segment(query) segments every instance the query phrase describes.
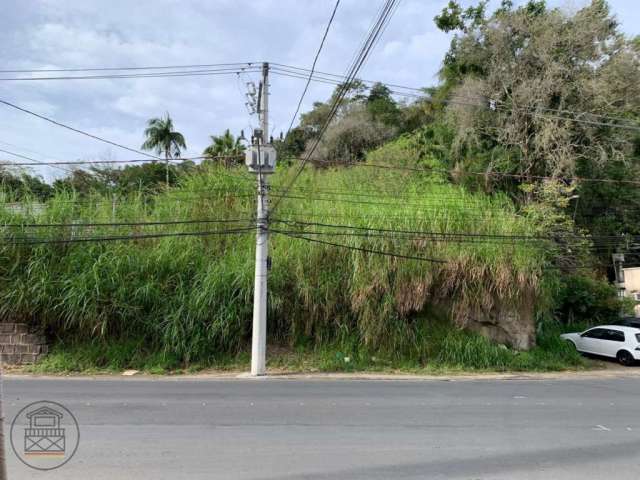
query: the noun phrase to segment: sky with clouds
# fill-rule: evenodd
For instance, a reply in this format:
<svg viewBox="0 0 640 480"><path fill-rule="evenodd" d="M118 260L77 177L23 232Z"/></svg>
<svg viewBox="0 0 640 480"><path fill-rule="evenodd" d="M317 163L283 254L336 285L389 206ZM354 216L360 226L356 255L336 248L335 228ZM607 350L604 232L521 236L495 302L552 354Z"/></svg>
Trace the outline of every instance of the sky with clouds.
<svg viewBox="0 0 640 480"><path fill-rule="evenodd" d="M0 64L3 70L54 68L80 68L227 63L264 60L309 68L335 1L327 0L2 0L4 29L0 30ZM183 155L199 155L208 143L209 135L222 133L227 127L236 134L258 123L245 109L245 82L258 80L258 73L244 75L61 81L0 81L0 98L75 127L137 149L142 143L146 119L169 112L177 129L185 135L189 149ZM451 37L437 30L432 20L448 0L403 0L359 77L417 87L436 84L438 70ZM0 148L44 161L140 158L135 154L92 140L0 105ZM383 0L342 0L316 70L344 74L378 11ZM271 128L274 136L287 129L305 82L298 79L271 76ZM640 11L637 0L609 0L625 34L640 35ZM326 99L331 94L332 86L312 83L301 111L309 109L313 101ZM586 0L550 0L548 4L572 10L586 4ZM50 180L66 172L40 166L34 170ZM1 159L20 160L3 153Z"/></svg>

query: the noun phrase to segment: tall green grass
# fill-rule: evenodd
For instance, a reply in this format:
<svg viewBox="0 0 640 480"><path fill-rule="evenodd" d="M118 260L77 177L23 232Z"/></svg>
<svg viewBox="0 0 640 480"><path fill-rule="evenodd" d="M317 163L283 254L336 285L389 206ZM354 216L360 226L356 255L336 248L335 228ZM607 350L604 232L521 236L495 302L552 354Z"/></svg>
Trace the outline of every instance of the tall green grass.
<svg viewBox="0 0 640 480"><path fill-rule="evenodd" d="M535 233L535 227L518 215L507 197L476 194L446 183L434 176L365 167L329 170L305 170L289 193L293 198L279 198L295 170L283 167L270 178L272 203L282 200L273 214L270 245L273 268L269 278L269 334L274 342L312 346L354 344L392 356L419 358L433 354L424 351L426 331L416 319L427 306L440 305L459 327L472 315L505 307L531 309L544 295L546 251L538 244L458 243L427 240L401 240L384 237L319 236L312 237L348 246L439 259L445 264L402 259L309 242L279 232L303 235L315 230L334 231L331 227L300 225L296 221L386 229L524 235ZM31 322L65 341L131 340L148 351L156 351L185 363L245 350L250 333L253 283L254 233L243 234L175 237L118 242L51 244L28 246L1 245L0 251L0 314L3 318ZM179 219L242 219L232 224L113 227L53 227L37 229L47 239L171 232L192 232L250 226L255 206L254 179L240 168L229 170L214 166L183 180L180 186L154 196L136 195L120 198L96 195L80 198L68 193L58 193L44 206L0 209L0 220L5 224L164 221ZM465 363L465 358L475 356L482 338L469 343L452 335L441 354L441 362ZM35 229L4 227L4 234L20 239L33 234ZM499 365L504 355L498 350L486 365Z"/></svg>
<svg viewBox="0 0 640 480"><path fill-rule="evenodd" d="M420 346L415 352L392 352L366 347L352 337L316 345L299 342L295 345L286 346L271 344L268 350L267 366L272 371L297 372L356 372L360 371L440 374L462 372L551 371L586 368L593 365L558 336L564 331L558 324L549 324L538 334L538 345L527 352L518 352L493 343L477 334L454 328L451 323L426 316L421 323ZM174 354L150 348L138 339L107 339L61 341L54 345L50 354L37 364L27 368L34 373L115 373L127 369L134 369L153 374L195 372L205 369L226 370L248 370L250 363L249 351L245 349L238 352L216 352L187 365Z"/></svg>

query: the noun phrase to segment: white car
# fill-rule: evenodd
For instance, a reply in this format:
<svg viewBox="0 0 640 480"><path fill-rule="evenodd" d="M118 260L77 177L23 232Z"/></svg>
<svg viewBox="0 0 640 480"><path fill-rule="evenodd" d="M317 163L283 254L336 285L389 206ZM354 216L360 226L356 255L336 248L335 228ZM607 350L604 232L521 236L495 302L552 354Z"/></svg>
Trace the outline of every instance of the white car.
<svg viewBox="0 0 640 480"><path fill-rule="evenodd" d="M640 360L640 328L626 326L612 325L604 325L591 328L581 333L572 333L562 334L561 338L573 344L579 352L615 358L622 364L626 366L633 365L636 360Z"/></svg>

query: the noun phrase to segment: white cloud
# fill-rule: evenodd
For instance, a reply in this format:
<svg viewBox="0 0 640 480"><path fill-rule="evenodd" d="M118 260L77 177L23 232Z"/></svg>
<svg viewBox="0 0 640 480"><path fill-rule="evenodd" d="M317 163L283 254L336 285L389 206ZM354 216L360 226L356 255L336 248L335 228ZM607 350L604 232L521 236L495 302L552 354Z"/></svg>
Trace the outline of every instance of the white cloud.
<svg viewBox="0 0 640 480"><path fill-rule="evenodd" d="M266 60L305 67L310 66L333 6L333 1L265 0L111 0L107 2L100 0L4 0L3 5L3 29L0 33L0 62L5 69L22 68L124 66L198 64ZM0 96L44 114L139 149L146 120L169 111L176 125L186 136L190 154L198 154L208 142L208 135L219 133L229 127L234 133L258 123L245 112L244 83L257 74L241 76L183 77L165 79L102 80L1 83ZM451 37L435 29L433 20L448 0L403 0L378 45L360 74L364 78L415 86L432 85ZM37 119L13 112L4 112L0 119L0 139L59 158L101 157L106 151L118 158L130 158L132 154L61 129ZM381 4L362 0L342 0L316 69L344 74ZM274 135L287 128L304 84L301 80L272 75L271 120ZM640 33L639 12L628 1L613 0L611 4L629 33ZM313 101L326 99L332 91L332 86L313 83L303 105L303 110L310 108ZM552 1L552 5L561 4L567 0ZM464 4L477 3L473 0L464 0Z"/></svg>

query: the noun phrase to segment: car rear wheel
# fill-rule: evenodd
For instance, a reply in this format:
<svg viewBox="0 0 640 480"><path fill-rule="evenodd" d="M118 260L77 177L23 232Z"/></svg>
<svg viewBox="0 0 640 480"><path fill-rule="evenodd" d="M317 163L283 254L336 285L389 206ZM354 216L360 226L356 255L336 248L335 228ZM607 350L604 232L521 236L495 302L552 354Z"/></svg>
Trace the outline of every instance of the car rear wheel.
<svg viewBox="0 0 640 480"><path fill-rule="evenodd" d="M622 350L617 353L616 357L619 363L625 366L629 366L633 365L634 361L634 360L633 356L629 352L625 350Z"/></svg>

